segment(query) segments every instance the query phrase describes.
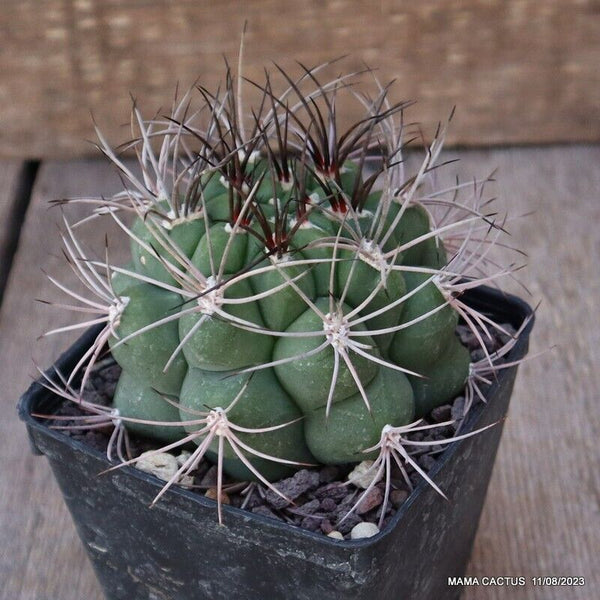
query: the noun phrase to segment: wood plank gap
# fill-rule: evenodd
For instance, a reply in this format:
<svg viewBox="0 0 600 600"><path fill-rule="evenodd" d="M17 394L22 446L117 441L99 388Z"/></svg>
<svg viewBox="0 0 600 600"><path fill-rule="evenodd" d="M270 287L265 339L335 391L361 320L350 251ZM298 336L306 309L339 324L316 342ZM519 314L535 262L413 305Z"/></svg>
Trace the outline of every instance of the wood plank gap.
<svg viewBox="0 0 600 600"><path fill-rule="evenodd" d="M33 189L40 164L40 160L29 160L24 162L18 174L11 209L4 224L4 254L0 263L0 305L1 307L5 289L19 242L21 231L30 201Z"/></svg>

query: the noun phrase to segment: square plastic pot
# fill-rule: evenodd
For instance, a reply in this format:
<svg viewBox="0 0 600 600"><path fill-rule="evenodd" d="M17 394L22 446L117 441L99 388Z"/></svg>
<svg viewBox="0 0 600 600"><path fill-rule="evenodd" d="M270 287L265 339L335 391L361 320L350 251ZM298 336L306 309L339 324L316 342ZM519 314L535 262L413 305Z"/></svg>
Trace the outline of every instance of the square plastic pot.
<svg viewBox="0 0 600 600"><path fill-rule="evenodd" d="M448 577L463 575L469 558L492 469L516 373L516 366L502 370L487 391L487 404L479 404L470 412L463 433L497 421L501 422L483 433L450 445L429 474L449 497L447 502L422 480L383 531L372 538L355 541L340 541L225 505L223 526L218 524L214 502L193 492L174 487L152 508L148 507L164 482L131 466L99 476L110 464L103 454L51 428L30 414L51 412L60 401L37 382L20 398L19 416L25 421L34 451L47 457L108 600L247 600L256 599L333 600L346 599L441 600L458 598L462 589L448 585ZM533 311L523 300L482 287L464 296L470 304L517 328ZM63 373L71 369L93 340L95 332L90 330L55 363ZM526 355L533 318L508 357L512 362Z"/></svg>

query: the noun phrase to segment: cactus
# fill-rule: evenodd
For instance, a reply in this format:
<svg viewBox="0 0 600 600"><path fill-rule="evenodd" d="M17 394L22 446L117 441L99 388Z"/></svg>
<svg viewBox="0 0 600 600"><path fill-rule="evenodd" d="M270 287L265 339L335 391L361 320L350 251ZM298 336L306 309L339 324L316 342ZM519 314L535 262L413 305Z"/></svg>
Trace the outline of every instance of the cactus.
<svg viewBox="0 0 600 600"><path fill-rule="evenodd" d="M107 344L123 371L108 415L123 438L127 431L158 439L166 449L192 444L192 453L168 487L206 458L217 463L220 486L224 472L237 479L261 481L267 486L302 465L350 463L375 458L384 446L397 459L411 460L402 445L402 435L432 409L451 400L469 384L469 394L479 393L470 378L470 357L455 333L459 318L472 327L486 353L485 335L503 327L459 300L463 290L511 273L487 256L503 229L503 221L485 211L484 180L437 190L433 187L446 127L440 127L415 173L407 174L404 161L407 132L402 124L407 102L390 103L387 86L378 85L374 98L353 90L354 73L321 84L318 66L293 79L278 67L285 92L275 95L270 74L258 85L262 100L246 113L228 67L224 92L214 94L198 87L202 110L191 110L192 90L176 103L168 118L145 121L135 105L132 114L137 136L127 145L139 156L140 175L126 164L98 131L100 149L116 165L127 188L112 198L78 199L93 206L90 216L72 225L65 219L64 252L82 283L95 297L91 300L55 281L95 318L50 333L103 323L96 342L62 384L69 398L80 397L93 364ZM131 259L125 267L87 258L75 232L89 221L110 218L129 239ZM365 109L365 116L340 134L335 101L340 93L352 94ZM136 461L120 454L123 465ZM493 371L492 358L486 354L486 365Z"/></svg>

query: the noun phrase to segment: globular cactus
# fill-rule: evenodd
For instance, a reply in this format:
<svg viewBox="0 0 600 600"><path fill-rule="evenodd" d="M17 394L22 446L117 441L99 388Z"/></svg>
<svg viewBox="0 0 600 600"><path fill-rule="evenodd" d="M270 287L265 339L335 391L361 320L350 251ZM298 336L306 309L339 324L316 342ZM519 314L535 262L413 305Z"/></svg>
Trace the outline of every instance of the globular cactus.
<svg viewBox="0 0 600 600"><path fill-rule="evenodd" d="M259 86L261 102L245 113L229 70L223 94L198 88L202 110L190 109L191 92L177 103L168 118L145 122L135 107L133 113L138 136L127 146L138 154L141 172L135 172L111 148L99 132L101 149L118 167L128 188L113 198L93 200L92 218L109 215L130 239L131 261L126 267L86 259L74 227L66 221L65 245L78 277L98 298L86 304L105 326L93 346L65 383L72 390L75 374L83 371L82 390L92 365L107 343L123 371L115 393L111 418L126 430L159 440L168 448L194 443L195 450L177 475L189 472L205 456L219 464L219 472L244 480L275 481L302 465L351 463L377 457L382 432L400 431L462 391L469 377L470 355L455 333L460 317L481 336L501 326L459 301L462 291L508 272L486 256L500 226L483 209L482 181L438 190L432 187L446 128L440 128L416 171L409 174L405 165L406 129L402 124L407 103L390 104L387 87L380 86L374 99L356 92L348 75L322 85L316 77L320 68L305 71L294 81L281 69L285 92L275 95L270 76ZM352 94L366 108L364 117L340 134L335 101L340 93ZM463 190L471 191L471 202L459 199Z"/></svg>

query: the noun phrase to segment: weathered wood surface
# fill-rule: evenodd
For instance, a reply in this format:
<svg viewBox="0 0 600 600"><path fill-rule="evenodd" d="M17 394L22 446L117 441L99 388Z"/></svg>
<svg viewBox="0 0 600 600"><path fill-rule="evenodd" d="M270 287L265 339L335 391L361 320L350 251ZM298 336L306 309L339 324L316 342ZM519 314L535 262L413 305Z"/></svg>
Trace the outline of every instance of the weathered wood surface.
<svg viewBox="0 0 600 600"><path fill-rule="evenodd" d="M600 425L600 325L597 316L600 310L600 232L600 146L586 147L558 147L542 150L528 149L465 153L462 168L480 171L498 165L497 191L515 215L535 210L535 214L509 224L516 244L527 252L529 266L523 276L532 293L532 301L541 301L531 344L531 353L557 347L521 367L468 573L472 575L582 575L588 581L585 588L515 588L467 589L465 599L587 599L600 597L600 581L597 561L600 550L600 454L596 440Z"/></svg>
<svg viewBox="0 0 600 600"><path fill-rule="evenodd" d="M487 587L467 588L463 597L468 600L542 600L587 599L600 597L597 558L600 546L598 447L595 441L600 425L600 371L600 328L597 317L600 301L599 253L600 191L600 146L565 146L561 147L460 152L459 170L463 175L484 174L499 166L497 191L514 215L535 210L535 215L509 224L516 244L528 252L530 265L526 276L534 301L542 300L531 345L532 354L558 344L558 348L522 366L468 572L472 576L524 575L584 575L588 584L583 588ZM34 297L47 297L51 292L38 267L67 275L56 255L57 239L48 223L58 218L48 211L44 201L59 195L110 192L114 182L105 166L93 161L42 165L0 316L0 342L3 419L0 423L1 468L0 523L1 537L0 600L100 600L101 594L44 458L30 456L23 425L17 422L13 405L32 375L31 355L46 366L68 342L63 338L34 343L35 337L50 326L65 322L65 315L34 303Z"/></svg>
<svg viewBox="0 0 600 600"><path fill-rule="evenodd" d="M57 225L60 221L60 211L47 205L49 199L115 191L121 185L108 165L97 161L66 163L50 163L42 166L23 228L21 240L4 298L0 322L0 354L3 358L0 368L0 380L2 384L2 418L0 422L1 470L0 528L1 532L0 593L1 600L75 600L100 598L99 589L66 509L59 499L59 492L47 465L31 454L23 428L16 415L15 402L36 374L32 356L38 365L47 366L68 341L55 336L35 343L39 335L55 326L67 324L70 319L64 312L38 303L35 299L65 299L41 273L41 268L73 283L74 279L61 256ZM96 247L104 242L101 234L89 227L90 238ZM120 260L117 249L114 260ZM82 212L80 207L71 214Z"/></svg>
<svg viewBox="0 0 600 600"><path fill-rule="evenodd" d="M0 161L0 298L1 298L10 268L12 248L14 237L14 228L19 226L15 221L16 205L19 200L19 186L20 180L23 170L23 161L13 160L11 161Z"/></svg>
<svg viewBox="0 0 600 600"><path fill-rule="evenodd" d="M248 20L245 60L247 76L262 79L262 68L275 60L290 68L296 59L309 66L347 54L346 68L376 67L382 80L396 78L395 93L399 99L419 100L410 118L429 124L444 118L455 104L459 109L450 141L464 145L600 140L600 15L595 0L455 0L450 2L394 0L336 0L282 3L274 0L208 2L152 0L147 2L91 0L4 0L0 14L0 96L3 108L0 117L0 156L51 157L93 154L92 146L82 140L94 139L90 110L111 138L120 140L128 134L119 127L128 121L129 92L143 99L148 116L170 105L176 82L189 86L197 77L212 90L223 77L223 53L235 64L243 20ZM348 101L342 113L358 116L359 104Z"/></svg>

